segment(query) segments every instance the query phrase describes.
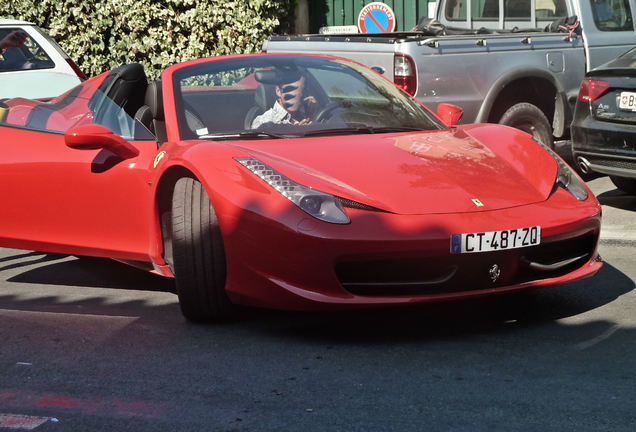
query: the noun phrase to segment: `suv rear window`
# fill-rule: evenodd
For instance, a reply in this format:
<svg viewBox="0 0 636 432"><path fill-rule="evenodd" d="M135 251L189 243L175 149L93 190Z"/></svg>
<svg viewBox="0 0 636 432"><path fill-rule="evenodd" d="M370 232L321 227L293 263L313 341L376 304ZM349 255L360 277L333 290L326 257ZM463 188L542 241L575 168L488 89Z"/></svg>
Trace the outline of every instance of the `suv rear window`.
<svg viewBox="0 0 636 432"><path fill-rule="evenodd" d="M567 9L565 0L535 0L535 15L538 20L551 20L555 18L563 17L567 16ZM473 20L491 20L496 21L499 17L499 0L470 0L471 4L471 15ZM512 20L516 19L529 21L531 17L531 0L504 0L504 18ZM466 20L467 6L467 1L453 0L447 0L445 13L447 20Z"/></svg>
<svg viewBox="0 0 636 432"><path fill-rule="evenodd" d="M596 26L601 31L613 32L618 31L633 31L633 24L630 6L628 0L591 0L592 10Z"/></svg>
<svg viewBox="0 0 636 432"><path fill-rule="evenodd" d="M36 43L31 37L27 37L24 45L20 48L7 48L0 57L0 71L4 72L37 69L47 69L56 67L54 63L38 43ZM23 29L17 28L2 28L0 31L0 40L15 31L20 31Z"/></svg>

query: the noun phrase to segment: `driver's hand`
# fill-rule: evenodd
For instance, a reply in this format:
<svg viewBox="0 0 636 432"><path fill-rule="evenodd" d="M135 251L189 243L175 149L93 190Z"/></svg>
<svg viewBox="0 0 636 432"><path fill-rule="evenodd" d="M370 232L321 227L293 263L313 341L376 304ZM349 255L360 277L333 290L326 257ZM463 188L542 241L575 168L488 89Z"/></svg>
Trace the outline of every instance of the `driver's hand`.
<svg viewBox="0 0 636 432"><path fill-rule="evenodd" d="M0 42L0 48L4 49L9 48L19 48L23 46L28 36L26 32L18 30L11 33L4 38Z"/></svg>
<svg viewBox="0 0 636 432"><path fill-rule="evenodd" d="M296 125L307 125L311 124L312 120L308 117L300 120L291 119L291 124Z"/></svg>
<svg viewBox="0 0 636 432"><path fill-rule="evenodd" d="M308 119L310 119L313 118L318 110L318 105L317 101L314 96L308 96L303 99L305 110ZM308 122L303 124L308 124L312 121L308 120Z"/></svg>

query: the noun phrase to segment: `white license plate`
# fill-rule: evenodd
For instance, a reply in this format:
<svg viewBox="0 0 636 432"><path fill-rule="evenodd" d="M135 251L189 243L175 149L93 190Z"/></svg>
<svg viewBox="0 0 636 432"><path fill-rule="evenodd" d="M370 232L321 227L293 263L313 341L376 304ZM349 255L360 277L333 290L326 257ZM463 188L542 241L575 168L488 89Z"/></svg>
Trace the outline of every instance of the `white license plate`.
<svg viewBox="0 0 636 432"><path fill-rule="evenodd" d="M454 254L465 253L472 253L504 250L532 246L540 244L541 238L541 226L530 227L498 231L456 234L451 235L450 252Z"/></svg>
<svg viewBox="0 0 636 432"><path fill-rule="evenodd" d="M619 102L619 108L625 110L636 111L636 93L632 92L621 92Z"/></svg>

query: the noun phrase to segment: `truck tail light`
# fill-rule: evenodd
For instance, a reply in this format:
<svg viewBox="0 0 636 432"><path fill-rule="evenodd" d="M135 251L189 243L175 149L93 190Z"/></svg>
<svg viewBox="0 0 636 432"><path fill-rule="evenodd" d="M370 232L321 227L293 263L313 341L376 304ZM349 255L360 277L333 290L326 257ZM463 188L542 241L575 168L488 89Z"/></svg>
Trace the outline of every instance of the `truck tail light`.
<svg viewBox="0 0 636 432"><path fill-rule="evenodd" d="M401 54L395 54L394 59L394 80L395 84L410 95L415 96L417 85L417 81L414 62L411 57Z"/></svg>
<svg viewBox="0 0 636 432"><path fill-rule="evenodd" d="M581 84L580 90L578 96L578 100L585 102L593 102L605 93L609 88L609 82L601 80L584 79Z"/></svg>

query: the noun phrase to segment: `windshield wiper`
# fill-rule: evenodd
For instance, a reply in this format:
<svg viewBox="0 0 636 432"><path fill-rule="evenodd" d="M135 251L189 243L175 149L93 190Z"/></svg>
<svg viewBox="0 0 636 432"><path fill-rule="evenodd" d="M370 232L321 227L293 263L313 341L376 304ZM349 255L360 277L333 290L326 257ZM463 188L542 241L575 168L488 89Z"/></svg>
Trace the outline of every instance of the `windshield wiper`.
<svg viewBox="0 0 636 432"><path fill-rule="evenodd" d="M270 138L279 139L288 138L285 136L263 131L245 131L228 133L210 134L202 135L197 138L202 139L223 140L240 139L263 139Z"/></svg>
<svg viewBox="0 0 636 432"><path fill-rule="evenodd" d="M359 126L354 127L336 128L309 131L303 134L306 136L320 136L331 135L354 134L372 134L379 133L400 132L423 131L428 129L413 127L391 126L381 127Z"/></svg>
<svg viewBox="0 0 636 432"><path fill-rule="evenodd" d="M427 129L420 127L397 126L387 126L383 127L376 127L372 128L374 133L378 133L399 132L418 132L430 130L431 129Z"/></svg>

